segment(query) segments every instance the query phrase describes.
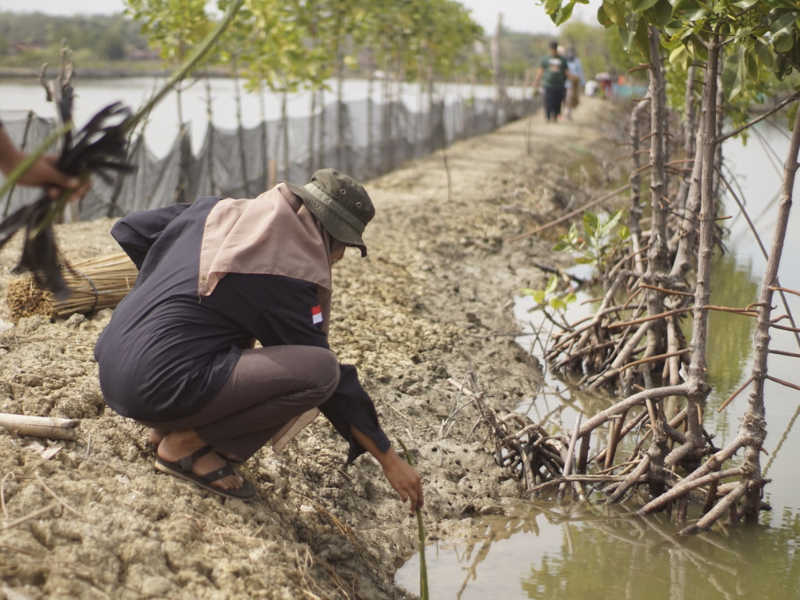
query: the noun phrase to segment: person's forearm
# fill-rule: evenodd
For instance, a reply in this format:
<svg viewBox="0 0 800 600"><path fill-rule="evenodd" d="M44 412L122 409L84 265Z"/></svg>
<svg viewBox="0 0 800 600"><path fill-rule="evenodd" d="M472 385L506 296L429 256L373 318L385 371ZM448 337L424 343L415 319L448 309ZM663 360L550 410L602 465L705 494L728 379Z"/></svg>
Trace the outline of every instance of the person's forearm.
<svg viewBox="0 0 800 600"><path fill-rule="evenodd" d="M533 85L531 86L535 89L538 88L543 72L543 71L540 67L537 71L534 77Z"/></svg>
<svg viewBox="0 0 800 600"><path fill-rule="evenodd" d="M374 440L353 426L351 426L351 432L358 443L373 456L384 468L396 460L402 460L391 446L385 454L380 450Z"/></svg>
<svg viewBox="0 0 800 600"><path fill-rule="evenodd" d="M7 176L16 166L22 159L22 153L16 147L7 133L4 127L0 127L0 171Z"/></svg>

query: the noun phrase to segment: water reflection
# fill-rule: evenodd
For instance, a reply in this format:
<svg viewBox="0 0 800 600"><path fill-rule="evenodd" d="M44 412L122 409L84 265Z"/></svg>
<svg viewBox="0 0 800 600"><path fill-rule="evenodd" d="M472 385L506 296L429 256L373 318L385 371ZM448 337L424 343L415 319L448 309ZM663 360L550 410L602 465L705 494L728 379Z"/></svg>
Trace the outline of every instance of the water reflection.
<svg viewBox="0 0 800 600"><path fill-rule="evenodd" d="M689 538L675 537L679 529L661 517L638 518L624 514L603 516L587 511L575 513L560 507L538 507L508 518L491 517L477 522L475 529L481 532L480 538L455 544L439 543L428 547L428 573L431 597L464 600L496 598L565 599L610 598L665 600L739 598L787 599L800 597L800 518L792 511L784 511L779 528L742 527L721 533L713 532ZM397 575L397 581L413 592L418 593L418 560L415 556Z"/></svg>
<svg viewBox="0 0 800 600"><path fill-rule="evenodd" d="M752 355L752 343L755 324L755 318L723 312L711 311L709 315L708 363L710 383L715 390L715 396L724 400L739 386L745 375L749 375L750 360ZM727 253L715 260L711 278L712 304L733 307L745 307L757 301L760 288L760 281L751 271L748 265L739 265L733 255ZM710 408L717 408L713 403Z"/></svg>

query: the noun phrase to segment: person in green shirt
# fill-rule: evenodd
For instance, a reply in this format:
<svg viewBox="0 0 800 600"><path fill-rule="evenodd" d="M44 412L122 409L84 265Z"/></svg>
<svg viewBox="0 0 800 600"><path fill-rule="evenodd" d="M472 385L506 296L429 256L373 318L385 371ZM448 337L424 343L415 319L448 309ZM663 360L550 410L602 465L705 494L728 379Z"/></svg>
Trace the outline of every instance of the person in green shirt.
<svg viewBox="0 0 800 600"><path fill-rule="evenodd" d="M549 54L542 59L533 83L534 90L538 89L541 82L544 89L544 108L546 121L556 122L561 111L561 106L565 96L567 79L574 81L577 79L569 70L566 59L558 53L558 44L555 40L549 43Z"/></svg>

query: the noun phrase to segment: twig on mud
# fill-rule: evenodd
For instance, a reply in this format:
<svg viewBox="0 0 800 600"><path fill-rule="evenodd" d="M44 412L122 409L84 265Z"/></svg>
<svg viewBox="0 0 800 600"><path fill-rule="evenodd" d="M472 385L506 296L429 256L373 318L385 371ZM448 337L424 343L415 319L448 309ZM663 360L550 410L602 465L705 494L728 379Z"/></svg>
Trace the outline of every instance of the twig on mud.
<svg viewBox="0 0 800 600"><path fill-rule="evenodd" d="M471 400L463 404L459 408L458 403L464 391L464 387L467 381L467 377L466 375L460 388L459 388L453 403L453 407L448 416L441 424L439 432L439 439L445 438L444 428L448 422L454 418L464 407L472 403ZM448 430L448 434L452 427Z"/></svg>
<svg viewBox="0 0 800 600"><path fill-rule="evenodd" d="M72 507L57 495L43 480L40 476L38 472L34 473L36 478L43 487L47 493L53 497L57 501L65 508L77 516L85 519L86 517Z"/></svg>
<svg viewBox="0 0 800 600"><path fill-rule="evenodd" d="M462 410L468 406L472 405L472 399L463 403L454 410L442 423L440 427L440 434L439 439L442 439L448 437L452 428L455 424L455 416ZM451 423L446 433L442 431L449 421Z"/></svg>
<svg viewBox="0 0 800 600"><path fill-rule="evenodd" d="M472 502L477 499L485 495L489 494L489 492L487 491L483 491L479 493L470 498L460 511L459 514L464 514L465 511L470 507Z"/></svg>
<svg viewBox="0 0 800 600"><path fill-rule="evenodd" d="M10 478L15 479L16 477L13 471L9 471L3 478L2 483L0 483L0 505L4 514L5 520L10 519L7 509L5 501L4 490L6 480Z"/></svg>
<svg viewBox="0 0 800 600"><path fill-rule="evenodd" d="M29 514L7 523L3 524L0 529L4 531L13 528L26 522L34 519L52 510L58 506L58 502L54 502L46 506Z"/></svg>
<svg viewBox="0 0 800 600"><path fill-rule="evenodd" d="M329 577L333 583L336 589L343 595L346 600L351 600L350 594L344 589L342 580L330 564L326 563L327 568Z"/></svg>
<svg viewBox="0 0 800 600"><path fill-rule="evenodd" d="M343 470L337 467L336 470L348 480L351 484L353 483L353 479Z"/></svg>
<svg viewBox="0 0 800 600"><path fill-rule="evenodd" d="M386 405L394 411L399 415L405 419L409 419L408 415L404 414L403 412L396 408L395 408L391 402L386 402Z"/></svg>
<svg viewBox="0 0 800 600"><path fill-rule="evenodd" d="M323 506L308 496L301 494L305 498L314 505L317 511L327 516L334 524L340 532L354 547L362 559L365 559L365 555L352 530L344 523Z"/></svg>
<svg viewBox="0 0 800 600"><path fill-rule="evenodd" d="M569 219L598 204L603 201L611 198L630 188L631 184L627 184L597 199L592 201L580 208L573 211L561 217L542 226L508 239L508 241L516 241L530 236L540 232Z"/></svg>
<svg viewBox="0 0 800 600"><path fill-rule="evenodd" d="M422 451L420 446L415 439L412 434L409 428L407 427L406 426L405 430L411 440L422 458L426 458Z"/></svg>

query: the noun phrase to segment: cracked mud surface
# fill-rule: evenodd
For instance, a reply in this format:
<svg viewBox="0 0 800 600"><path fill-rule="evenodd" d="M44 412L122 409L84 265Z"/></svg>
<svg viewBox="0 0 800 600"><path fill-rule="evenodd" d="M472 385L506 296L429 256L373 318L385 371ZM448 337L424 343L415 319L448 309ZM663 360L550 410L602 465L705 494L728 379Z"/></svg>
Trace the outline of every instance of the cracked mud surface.
<svg viewBox="0 0 800 600"><path fill-rule="evenodd" d="M144 428L104 408L92 348L112 313L108 308L96 314L55 321L37 315L0 334L0 412L80 419L75 441L55 441L15 436L0 427L0 598L300 598L399 599L411 596L392 582L395 571L416 549L416 522L382 476L379 465L367 455L344 471L345 444L320 416L279 455L264 449L240 469L261 491L252 503L221 499L154 470ZM455 391L447 377L460 381L473 368L489 405L503 414L535 394L540 378L537 363L513 341L517 328L509 304L520 287L541 287L547 277L534 263L556 264L549 239L506 240L584 203L587 189L600 190L613 182L607 162L612 113L606 103L589 99L580 106L574 121L546 127L540 115L507 126L490 135L459 142L446 151L451 187L439 152L366 184L378 213L365 235L371 255L363 261L350 254L335 268L331 344L341 361L356 365L390 439L400 436L412 450L425 484L425 522L430 539L467 534L475 516L501 513L520 498L521 485L495 465L481 430L465 441L478 415L473 406L464 407L442 438L439 429L454 405ZM64 254L72 261L119 251L109 234L111 219L60 226L58 232ZM11 277L17 245L0 252L0 294ZM53 458L45 458L47 449L61 447ZM10 318L0 302L0 320ZM13 521L33 515L30 520L14 526Z"/></svg>

